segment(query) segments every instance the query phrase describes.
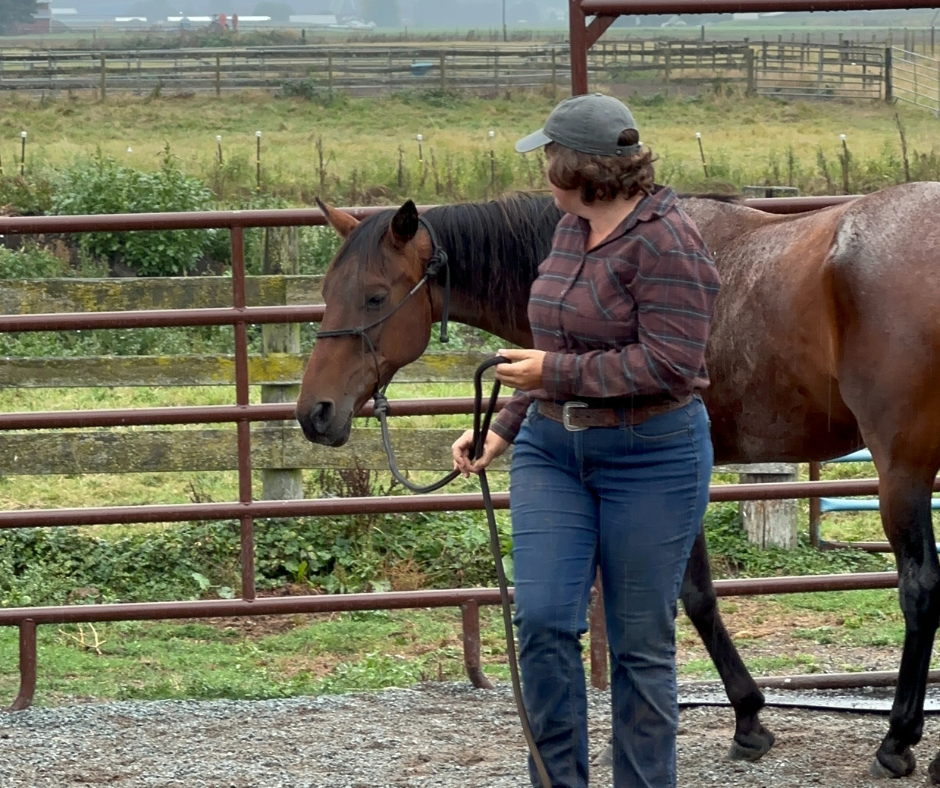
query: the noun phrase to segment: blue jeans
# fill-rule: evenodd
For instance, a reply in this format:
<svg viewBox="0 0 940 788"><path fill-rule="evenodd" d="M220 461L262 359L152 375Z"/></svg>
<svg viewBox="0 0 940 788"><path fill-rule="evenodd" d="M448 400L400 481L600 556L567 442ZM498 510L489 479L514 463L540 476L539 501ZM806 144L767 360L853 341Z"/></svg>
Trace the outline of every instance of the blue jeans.
<svg viewBox="0 0 940 788"><path fill-rule="evenodd" d="M678 718L675 661L675 620L678 596L686 564L706 508L713 457L707 413L697 397L689 405L648 419L640 425L571 431L531 409L515 442L510 479L516 614L524 699L531 726L554 788L583 788L589 784L585 674L579 637L587 630L587 606L597 568L601 571L611 662L614 787L619 788L673 788L676 783L675 753ZM532 784L539 787L538 776L530 762Z"/></svg>

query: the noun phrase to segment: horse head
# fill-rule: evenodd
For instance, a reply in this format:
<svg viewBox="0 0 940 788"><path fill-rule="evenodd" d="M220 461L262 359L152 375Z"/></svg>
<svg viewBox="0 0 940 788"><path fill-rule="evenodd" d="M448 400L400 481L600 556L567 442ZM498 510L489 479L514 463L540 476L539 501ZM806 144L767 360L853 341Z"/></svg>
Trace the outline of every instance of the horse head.
<svg viewBox="0 0 940 788"><path fill-rule="evenodd" d="M440 314L439 297L432 289L428 265L436 249L428 227L422 224L415 204L409 200L396 212L384 212L358 222L354 217L318 202L330 224L345 240L325 276L322 290L326 308L316 342L305 371L295 413L308 441L337 447L348 441L353 415L405 365L417 359L427 347L435 313Z"/></svg>

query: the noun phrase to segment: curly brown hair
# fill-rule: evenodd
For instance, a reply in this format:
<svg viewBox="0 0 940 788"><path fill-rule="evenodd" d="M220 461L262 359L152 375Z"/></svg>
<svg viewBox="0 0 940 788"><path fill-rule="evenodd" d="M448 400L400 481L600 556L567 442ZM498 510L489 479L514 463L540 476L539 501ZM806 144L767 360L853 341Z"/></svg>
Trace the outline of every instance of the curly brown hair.
<svg viewBox="0 0 940 788"><path fill-rule="evenodd" d="M612 201L621 196L628 199L639 193L649 194L653 191L655 174L653 164L656 160L651 150L645 146L631 156L602 156L582 153L552 142L545 149L549 161L548 178L556 187L566 190L579 190L582 201L589 205L597 201ZM635 145L640 141L637 130L627 129L621 135L617 143L625 147Z"/></svg>

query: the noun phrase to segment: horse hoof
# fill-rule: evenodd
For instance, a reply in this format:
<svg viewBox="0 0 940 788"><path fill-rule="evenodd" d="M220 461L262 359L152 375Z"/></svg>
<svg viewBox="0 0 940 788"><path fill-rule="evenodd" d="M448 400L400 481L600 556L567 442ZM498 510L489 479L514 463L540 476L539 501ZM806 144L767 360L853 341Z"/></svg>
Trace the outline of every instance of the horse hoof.
<svg viewBox="0 0 940 788"><path fill-rule="evenodd" d="M610 767L613 761L612 749L612 745L608 744L604 750L592 761L592 766L599 768Z"/></svg>
<svg viewBox="0 0 940 788"><path fill-rule="evenodd" d="M758 732L735 736L728 753L729 759L733 760L754 762L763 757L771 748L775 741L775 735L761 725Z"/></svg>
<svg viewBox="0 0 940 788"><path fill-rule="evenodd" d="M915 770L916 760L911 748L907 748L902 753L885 755L879 751L870 767L869 774L875 778L897 778L909 776Z"/></svg>
<svg viewBox="0 0 940 788"><path fill-rule="evenodd" d="M931 763L928 770L929 775L932 783L936 785L940 785L940 755L938 755Z"/></svg>

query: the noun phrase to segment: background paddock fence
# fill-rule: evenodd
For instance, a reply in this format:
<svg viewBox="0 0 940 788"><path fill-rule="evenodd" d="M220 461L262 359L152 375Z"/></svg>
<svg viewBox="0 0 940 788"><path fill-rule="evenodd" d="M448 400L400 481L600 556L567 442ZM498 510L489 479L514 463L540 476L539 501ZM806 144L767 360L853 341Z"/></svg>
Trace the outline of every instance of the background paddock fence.
<svg viewBox="0 0 940 788"><path fill-rule="evenodd" d="M892 50L892 87L894 100L919 106L932 112L940 117L940 59L895 47Z"/></svg>
<svg viewBox="0 0 940 788"><path fill-rule="evenodd" d="M238 599L1 609L0 626L18 626L20 689L12 708L25 708L33 702L37 673L37 624L210 617L445 606L460 607L463 625L464 660L469 678L477 687L489 685L480 668L479 604L494 604L499 596L495 589L448 589L437 591L257 599L255 582L254 521L260 518L478 510L484 505L479 494L449 494L313 500L256 500L252 490L253 448L265 433L252 425L293 420L293 402L251 403L247 327L321 320L323 305L266 305L257 293L281 292L274 300L287 300L289 277L273 275L249 286L245 272L244 235L245 227L293 227L326 223L319 210L293 210L65 217L0 217L0 235L97 231L227 228L231 235L232 273L224 299L218 282L190 281L214 289L218 300L180 309L125 309L139 304L125 299L123 309L116 308L130 291L144 287L144 281L100 283L111 295L96 306L106 311L29 313L38 303L43 310L65 296L64 283L10 283L0 321L0 332L208 325L234 326L234 403L229 405L0 414L0 432L13 441L24 435L35 440L50 430L228 424L235 449L239 482L238 502L92 507L76 509L20 510L0 512L0 529L231 520L239 523L241 580ZM740 579L717 582L718 594L731 595L895 587L895 572L808 577ZM874 480L717 485L710 488L712 502L874 494L879 484ZM401 415L470 413L471 398L438 401L393 401L391 413ZM846 201L836 198L756 199L749 204L782 213L792 213ZM592 647L592 680L599 688L607 684L605 649ZM508 508L508 493L494 494L496 508ZM345 209L360 219L382 209ZM604 629L593 622L591 640L602 641ZM372 413L368 405L360 415Z"/></svg>
<svg viewBox="0 0 940 788"><path fill-rule="evenodd" d="M53 95L92 92L100 98L116 94L150 95L154 93L221 93L248 90L280 91L308 97L373 96L413 90L450 90L494 95L510 89L545 89L557 94L571 68L570 47L563 45L505 45L501 46L451 45L444 47L386 46L323 47L314 46L255 49L211 49L87 52L56 51L0 54L0 89ZM692 41L660 39L614 42L593 49L588 62L590 84L649 85L668 88L673 85L696 86L733 83L747 92L785 97L846 98L880 98L884 89L884 47L855 43L816 43Z"/></svg>
<svg viewBox="0 0 940 788"><path fill-rule="evenodd" d="M59 93L66 92L148 95L156 91L172 93L221 93L256 89L293 91L305 96L322 95L374 96L409 90L453 90L497 93L508 88L534 88L564 82L570 66L567 47L525 46L482 47L478 46L422 47L409 46L383 47L318 46L207 50L191 49L135 51L26 53L0 56L0 90Z"/></svg>
<svg viewBox="0 0 940 788"><path fill-rule="evenodd" d="M765 42L754 51L754 91L761 95L785 98L821 98L882 99L885 95L885 49L852 43L815 45Z"/></svg>

